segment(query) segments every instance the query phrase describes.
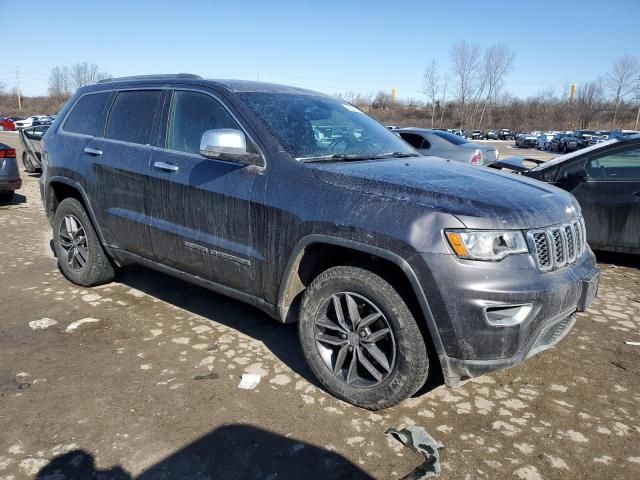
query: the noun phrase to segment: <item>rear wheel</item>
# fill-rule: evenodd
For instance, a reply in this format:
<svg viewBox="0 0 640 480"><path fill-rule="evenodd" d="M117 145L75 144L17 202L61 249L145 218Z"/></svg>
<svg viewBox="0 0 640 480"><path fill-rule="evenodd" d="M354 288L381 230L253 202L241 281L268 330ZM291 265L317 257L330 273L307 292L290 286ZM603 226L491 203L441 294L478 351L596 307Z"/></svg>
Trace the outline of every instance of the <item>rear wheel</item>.
<svg viewBox="0 0 640 480"><path fill-rule="evenodd" d="M59 268L66 278L79 285L86 286L93 286L110 282L115 276L114 270L100 242L89 218L81 203L74 198L67 198L61 202L56 211L53 224L53 240Z"/></svg>
<svg viewBox="0 0 640 480"><path fill-rule="evenodd" d="M425 344L416 321L402 298L390 284L374 273L357 267L340 266L329 269L321 274L308 287L302 300L299 327L299 335L305 357L312 371L323 385L334 395L348 402L361 407L374 410L390 407L409 397L423 385L427 378L429 366Z"/></svg>

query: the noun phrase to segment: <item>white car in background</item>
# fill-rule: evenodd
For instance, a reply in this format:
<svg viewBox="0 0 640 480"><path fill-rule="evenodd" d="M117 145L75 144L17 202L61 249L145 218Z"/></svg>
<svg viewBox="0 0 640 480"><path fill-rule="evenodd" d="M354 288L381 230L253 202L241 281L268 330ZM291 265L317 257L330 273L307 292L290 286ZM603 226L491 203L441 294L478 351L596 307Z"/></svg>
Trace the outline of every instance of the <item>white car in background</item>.
<svg viewBox="0 0 640 480"><path fill-rule="evenodd" d="M546 132L539 135L537 141L537 149L542 150L548 150L550 146L550 143L553 138L561 132L557 132L553 131L555 132Z"/></svg>
<svg viewBox="0 0 640 480"><path fill-rule="evenodd" d="M14 122L15 124L16 129L21 129L30 127L33 125L34 121L37 121L41 119L47 118L49 117L45 116L40 115L38 116L31 116L23 120L18 121Z"/></svg>

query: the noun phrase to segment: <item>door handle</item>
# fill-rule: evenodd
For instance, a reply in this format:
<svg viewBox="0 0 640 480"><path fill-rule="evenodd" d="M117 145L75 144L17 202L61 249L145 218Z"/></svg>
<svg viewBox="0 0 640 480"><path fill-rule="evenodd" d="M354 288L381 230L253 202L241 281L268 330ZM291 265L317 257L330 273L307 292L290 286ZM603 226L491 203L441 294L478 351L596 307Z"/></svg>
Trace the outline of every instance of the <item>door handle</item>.
<svg viewBox="0 0 640 480"><path fill-rule="evenodd" d="M640 191L636 191L638 192L633 192L632 195L640 197Z"/></svg>
<svg viewBox="0 0 640 480"><path fill-rule="evenodd" d="M178 166L173 164L162 162L156 162L152 165L157 169L169 172L175 172L179 170Z"/></svg>
<svg viewBox="0 0 640 480"><path fill-rule="evenodd" d="M90 147L86 147L85 149L84 147L84 153L96 156L102 155L102 150Z"/></svg>

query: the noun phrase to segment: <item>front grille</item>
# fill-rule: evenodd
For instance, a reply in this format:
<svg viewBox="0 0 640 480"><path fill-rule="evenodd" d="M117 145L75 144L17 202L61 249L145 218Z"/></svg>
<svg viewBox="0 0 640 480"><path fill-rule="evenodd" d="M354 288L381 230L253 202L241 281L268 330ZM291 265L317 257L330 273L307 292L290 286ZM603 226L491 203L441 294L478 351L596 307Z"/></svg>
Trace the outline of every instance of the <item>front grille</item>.
<svg viewBox="0 0 640 480"><path fill-rule="evenodd" d="M569 223L551 227L541 230L533 230L528 232L528 238L538 266L542 271L546 272L559 269L566 265L574 263L579 259L586 249L586 235L583 218L581 218Z"/></svg>

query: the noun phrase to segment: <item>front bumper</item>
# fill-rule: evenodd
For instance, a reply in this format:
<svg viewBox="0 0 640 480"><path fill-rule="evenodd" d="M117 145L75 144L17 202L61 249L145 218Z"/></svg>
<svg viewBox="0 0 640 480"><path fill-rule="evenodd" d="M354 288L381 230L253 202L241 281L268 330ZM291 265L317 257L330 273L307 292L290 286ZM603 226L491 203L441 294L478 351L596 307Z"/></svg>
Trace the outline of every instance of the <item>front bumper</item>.
<svg viewBox="0 0 640 480"><path fill-rule="evenodd" d="M542 274L530 255L513 255L499 262L485 262L461 260L453 255L433 254L416 254L409 260L422 285L438 330L443 349L440 358L446 383L451 386L459 385L461 381L493 371L513 366L533 355L554 346L569 332L575 322L575 312L586 309L595 296L599 271L596 267L594 254L588 249L576 263L560 270ZM531 310L521 322L511 325L498 326L490 323L485 312L487 308L513 306L515 305L531 305Z"/></svg>

